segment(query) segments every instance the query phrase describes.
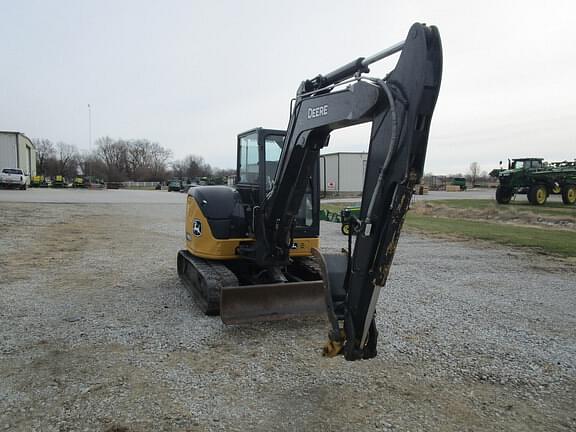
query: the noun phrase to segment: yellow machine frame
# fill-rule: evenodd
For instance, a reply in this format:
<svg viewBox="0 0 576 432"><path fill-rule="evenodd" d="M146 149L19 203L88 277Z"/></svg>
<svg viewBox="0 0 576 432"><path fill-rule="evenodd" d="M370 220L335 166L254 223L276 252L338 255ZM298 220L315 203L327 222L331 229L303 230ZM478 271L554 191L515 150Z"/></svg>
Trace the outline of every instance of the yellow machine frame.
<svg viewBox="0 0 576 432"><path fill-rule="evenodd" d="M209 224L200 207L196 201L192 196L187 196L186 225L186 247L189 252L194 255L202 258L214 260L233 260L241 257L235 253L242 242L243 245L252 241L249 237L244 238L218 239L214 237ZM294 239L294 248L290 252L290 256L312 256L312 248L319 249L319 238L300 238ZM202 229L199 235L194 234L193 227L195 219L200 222Z"/></svg>

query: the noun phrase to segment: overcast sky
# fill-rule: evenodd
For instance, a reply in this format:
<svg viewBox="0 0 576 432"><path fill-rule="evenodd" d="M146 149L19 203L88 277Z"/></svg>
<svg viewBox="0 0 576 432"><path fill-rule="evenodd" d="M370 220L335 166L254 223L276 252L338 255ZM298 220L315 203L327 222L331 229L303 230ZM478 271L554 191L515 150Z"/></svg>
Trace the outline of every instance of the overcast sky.
<svg viewBox="0 0 576 432"><path fill-rule="evenodd" d="M89 148L87 104L91 104L93 139L106 135L115 138L147 138L171 149L177 159L191 153L202 156L211 165L223 168L235 167L236 134L253 127L286 128L290 102L301 80L327 72L358 57L370 55L403 39L414 21L438 26L445 50L442 88L432 123L425 171L440 174L465 173L474 160L487 172L509 157L535 156L553 160L576 159L576 1L402 1L232 1L54 0L50 1L0 0L0 130L19 130L29 136L67 142L85 151ZM335 132L331 144L324 152L366 150L368 131L364 126ZM372 68L372 76L383 76L395 65L397 56Z"/></svg>

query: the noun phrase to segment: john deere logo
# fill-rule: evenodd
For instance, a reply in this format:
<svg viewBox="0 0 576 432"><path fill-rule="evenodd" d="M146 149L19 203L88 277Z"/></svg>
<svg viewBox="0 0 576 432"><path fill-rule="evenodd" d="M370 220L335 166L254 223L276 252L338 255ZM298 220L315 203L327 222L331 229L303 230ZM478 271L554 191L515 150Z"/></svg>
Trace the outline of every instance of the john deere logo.
<svg viewBox="0 0 576 432"><path fill-rule="evenodd" d="M193 223L193 228L192 230L194 235L199 237L200 235L201 237L202 229L201 220L195 219Z"/></svg>
<svg viewBox="0 0 576 432"><path fill-rule="evenodd" d="M312 108L308 108L307 113L307 118L310 119L318 117L327 116L328 114L328 105L324 105Z"/></svg>

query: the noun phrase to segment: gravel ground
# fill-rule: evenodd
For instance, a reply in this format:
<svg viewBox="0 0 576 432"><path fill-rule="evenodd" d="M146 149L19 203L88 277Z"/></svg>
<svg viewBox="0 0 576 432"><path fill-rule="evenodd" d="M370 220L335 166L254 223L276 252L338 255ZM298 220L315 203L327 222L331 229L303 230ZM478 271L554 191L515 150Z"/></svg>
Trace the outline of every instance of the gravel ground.
<svg viewBox="0 0 576 432"><path fill-rule="evenodd" d="M176 253L183 242L184 204L44 204L0 202L0 430L79 431L194 431L347 430L473 431L576 430L576 268L571 264L492 245L431 239L408 233L402 235L390 278L378 305L379 355L374 360L355 362L323 358L320 354L328 328L323 318L225 328L218 318L202 316L178 281L175 266ZM346 244L337 224L322 225L323 248L336 251Z"/></svg>

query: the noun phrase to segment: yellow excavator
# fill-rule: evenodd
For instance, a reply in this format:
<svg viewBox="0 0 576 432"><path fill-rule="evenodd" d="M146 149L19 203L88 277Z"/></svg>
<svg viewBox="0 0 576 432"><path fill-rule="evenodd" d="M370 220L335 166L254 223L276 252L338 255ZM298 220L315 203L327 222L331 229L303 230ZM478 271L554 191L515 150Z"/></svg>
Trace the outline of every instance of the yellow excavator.
<svg viewBox="0 0 576 432"><path fill-rule="evenodd" d="M239 135L237 145L237 180L235 186L207 186L191 188L188 193L186 215L186 249L179 251L177 261L178 274L206 315L219 315L227 325L257 320L280 319L314 313L327 313L331 327L325 353L330 356L342 353L348 361L376 356L377 332L374 320L376 303L387 278L401 228L414 188L422 176L431 119L439 91L442 71L442 51L439 33L435 27L417 23L410 28L406 39L372 56L359 58L329 73L302 82L292 103L287 130L253 129ZM331 131L367 122L372 124L360 214L349 233L347 254L322 255L319 251L319 153L328 144ZM384 78L368 77L369 65L398 52L400 56L394 69Z"/></svg>

